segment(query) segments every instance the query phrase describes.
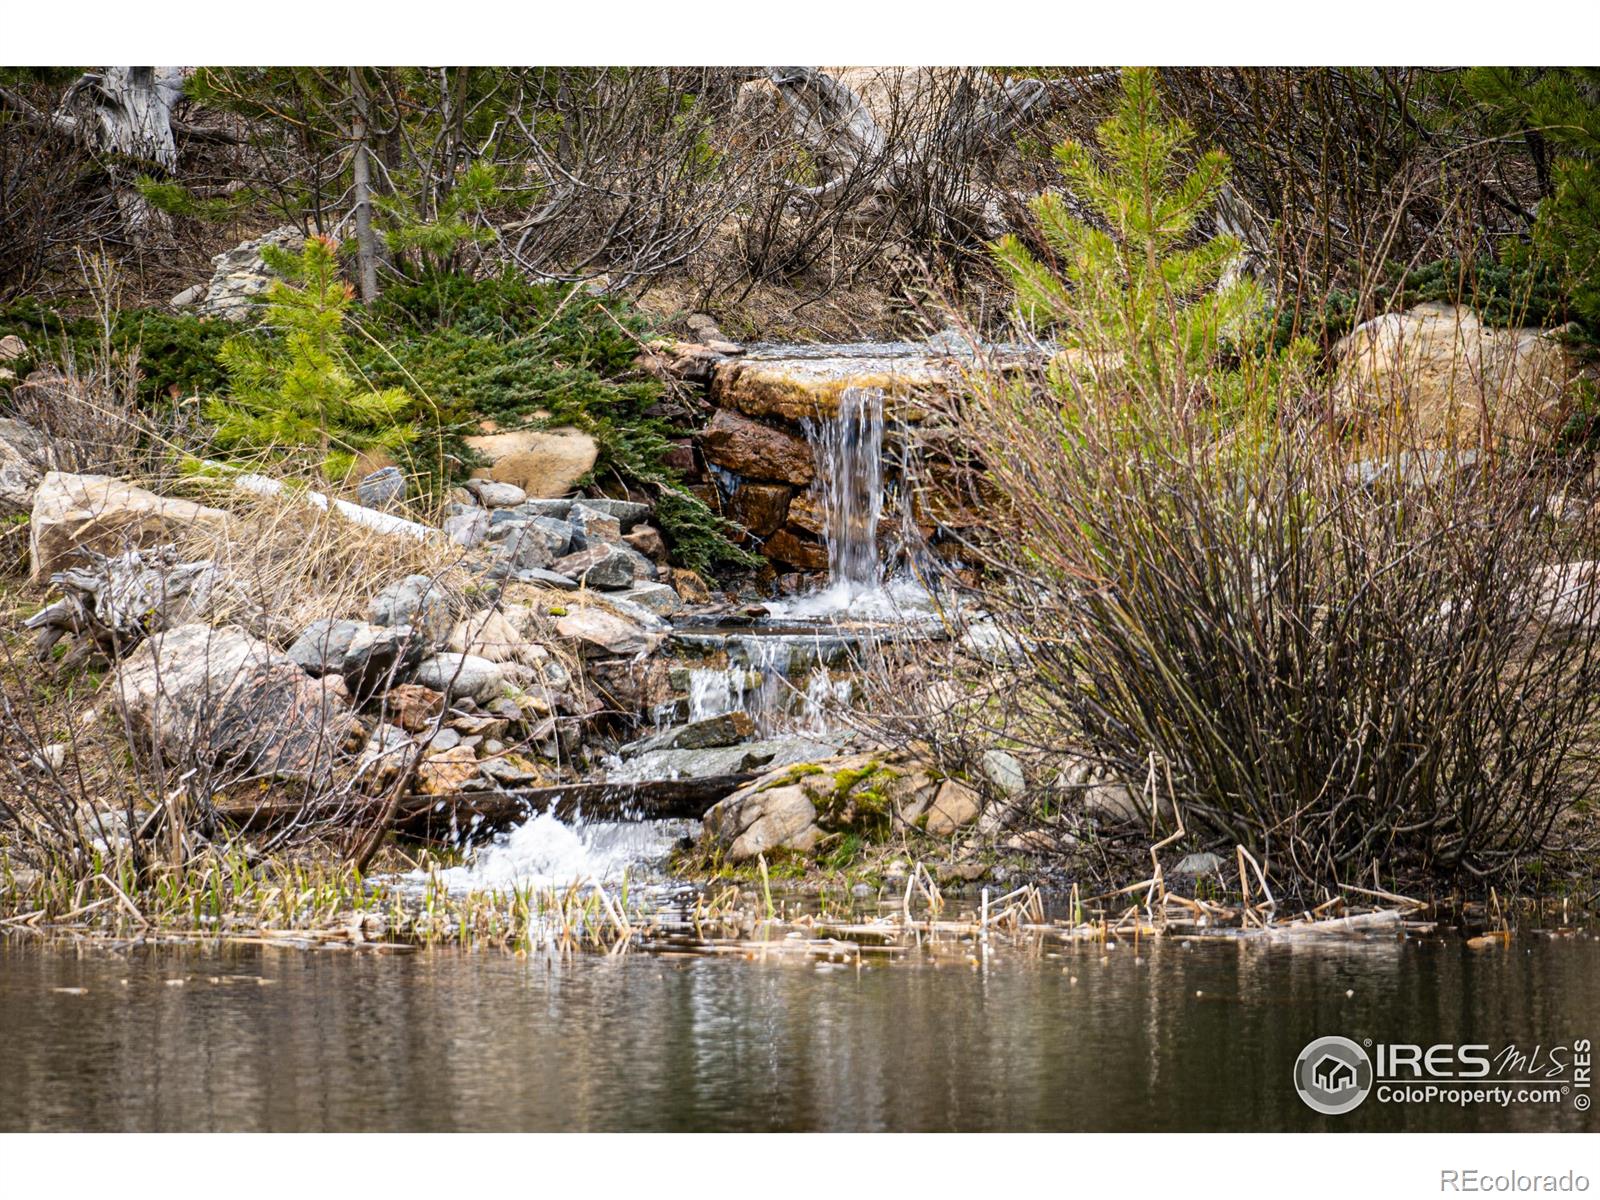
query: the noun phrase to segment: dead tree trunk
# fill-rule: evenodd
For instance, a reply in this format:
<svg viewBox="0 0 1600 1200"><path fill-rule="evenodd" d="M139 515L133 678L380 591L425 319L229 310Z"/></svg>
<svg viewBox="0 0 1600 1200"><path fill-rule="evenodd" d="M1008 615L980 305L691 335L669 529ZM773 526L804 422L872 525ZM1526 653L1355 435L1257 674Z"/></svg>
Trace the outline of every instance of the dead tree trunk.
<svg viewBox="0 0 1600 1200"><path fill-rule="evenodd" d="M187 69L182 67L107 67L84 75L68 89L53 119L68 126L100 155L110 176L125 228L132 243L142 245L152 234L168 230L167 216L150 205L137 186L140 176L167 176L177 169L177 151L171 112L181 96Z"/></svg>
<svg viewBox="0 0 1600 1200"><path fill-rule="evenodd" d="M376 237L372 221L372 207L371 166L369 156L369 107L366 87L360 68L349 68L349 76L352 94L353 112L351 133L352 151L352 176L354 196L354 212L357 235L358 278L362 303L371 304L378 297Z"/></svg>

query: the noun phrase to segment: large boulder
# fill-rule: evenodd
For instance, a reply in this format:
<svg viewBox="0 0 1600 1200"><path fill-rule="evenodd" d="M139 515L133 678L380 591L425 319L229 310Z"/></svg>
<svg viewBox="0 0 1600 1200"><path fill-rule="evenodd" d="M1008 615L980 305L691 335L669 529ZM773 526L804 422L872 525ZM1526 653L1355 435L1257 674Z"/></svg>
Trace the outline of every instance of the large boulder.
<svg viewBox="0 0 1600 1200"><path fill-rule="evenodd" d="M120 664L112 684L113 699L142 749L159 752L174 776L181 764L230 764L241 779L273 777L307 783L326 782L338 750L350 734L354 720L335 690L306 674L293 660L239 628L189 624L151 636Z"/></svg>
<svg viewBox="0 0 1600 1200"><path fill-rule="evenodd" d="M739 475L800 485L809 484L815 475L814 457L811 447L805 439L789 432L740 415L726 409L718 411L701 435L703 453L709 461Z"/></svg>
<svg viewBox="0 0 1600 1200"><path fill-rule="evenodd" d="M598 457L598 446L590 436L574 429L558 429L549 431L526 430L479 435L465 438L466 444L489 462L489 466L476 472L476 476L494 481L515 484L533 498L554 498L566 495L593 469Z"/></svg>
<svg viewBox="0 0 1600 1200"><path fill-rule="evenodd" d="M30 578L35 584L73 563L82 547L109 555L170 540L176 529L196 523L223 525L229 520L227 512L185 500L166 498L107 476L46 472L34 496L29 535L31 561Z"/></svg>
<svg viewBox="0 0 1600 1200"><path fill-rule="evenodd" d="M1334 395L1336 409L1368 441L1382 445L1393 437L1401 448L1468 446L1545 440L1559 428L1567 413L1575 367L1555 340L1539 329L1505 329L1485 327L1469 308L1431 302L1402 313L1388 313L1360 325L1335 346L1338 367Z"/></svg>

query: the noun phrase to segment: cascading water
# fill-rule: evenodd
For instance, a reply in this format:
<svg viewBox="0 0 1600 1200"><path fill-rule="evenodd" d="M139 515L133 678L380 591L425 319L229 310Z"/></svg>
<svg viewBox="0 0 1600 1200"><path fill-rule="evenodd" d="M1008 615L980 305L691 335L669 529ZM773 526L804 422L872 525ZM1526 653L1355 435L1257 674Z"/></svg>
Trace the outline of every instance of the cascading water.
<svg viewBox="0 0 1600 1200"><path fill-rule="evenodd" d="M879 549L878 534L885 506L885 399L882 389L851 387L841 393L837 415L828 420L803 422L815 461L814 494L823 513L823 538L828 552L830 584L820 592L768 606L774 615L801 619L836 618L905 622L927 613L929 596L925 588L908 576L893 577L887 569ZM901 524L906 556L912 558L920 541L907 511Z"/></svg>

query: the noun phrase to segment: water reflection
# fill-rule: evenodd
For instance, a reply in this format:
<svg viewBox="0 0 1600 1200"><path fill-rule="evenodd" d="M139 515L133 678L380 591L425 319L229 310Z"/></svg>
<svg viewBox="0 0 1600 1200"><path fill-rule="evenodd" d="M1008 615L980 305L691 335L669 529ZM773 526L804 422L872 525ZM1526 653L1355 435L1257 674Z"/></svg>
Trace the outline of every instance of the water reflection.
<svg viewBox="0 0 1600 1200"><path fill-rule="evenodd" d="M1364 1106L1346 1117L1324 1119L1303 1106L1289 1084L1292 1062L1307 1040L1330 1032L1389 1041L1552 1042L1600 1034L1600 1003L1594 991L1600 941L1579 938L1526 937L1501 952L1473 952L1456 941L1300 947L1168 943L1037 956L998 952L983 971L951 958L852 968L685 957L581 958L571 963L444 952L399 957L249 948L214 954L146 949L130 954L0 942L0 1130L896 1129L973 1130L1596 1129L1592 1116L1567 1109Z"/></svg>

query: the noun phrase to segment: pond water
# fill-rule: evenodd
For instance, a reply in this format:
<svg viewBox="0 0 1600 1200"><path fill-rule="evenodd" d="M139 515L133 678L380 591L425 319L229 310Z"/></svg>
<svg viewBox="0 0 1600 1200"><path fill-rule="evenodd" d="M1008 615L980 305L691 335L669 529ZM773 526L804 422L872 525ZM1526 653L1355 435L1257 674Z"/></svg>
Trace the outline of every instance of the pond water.
<svg viewBox="0 0 1600 1200"><path fill-rule="evenodd" d="M1295 948L1206 942L1065 948L1058 955L997 948L980 968L962 951L849 967L700 955L567 959L433 950L406 955L251 947L205 950L0 941L0 1130L1596 1130L1593 1115L1572 1104L1462 1107L1367 1102L1346 1117L1322 1117L1302 1104L1290 1083L1294 1061L1306 1042L1329 1033L1384 1042L1516 1044L1523 1049L1600 1036L1600 937L1581 933L1564 937L1524 934L1502 949L1472 950L1456 937Z"/></svg>

